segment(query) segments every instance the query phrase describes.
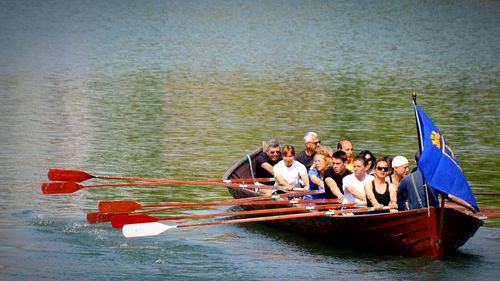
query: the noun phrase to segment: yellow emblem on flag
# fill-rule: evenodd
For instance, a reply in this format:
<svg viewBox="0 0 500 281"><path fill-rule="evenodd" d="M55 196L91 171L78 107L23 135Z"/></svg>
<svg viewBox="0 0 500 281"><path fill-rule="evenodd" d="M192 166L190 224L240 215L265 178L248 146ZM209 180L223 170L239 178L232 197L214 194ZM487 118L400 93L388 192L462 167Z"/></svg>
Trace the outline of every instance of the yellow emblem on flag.
<svg viewBox="0 0 500 281"><path fill-rule="evenodd" d="M447 157L461 170L461 169L456 160L455 157L454 153L450 146L448 146L444 139L440 134L435 131L432 131L430 137L432 144L441 150L442 154Z"/></svg>
<svg viewBox="0 0 500 281"><path fill-rule="evenodd" d="M437 132L433 131L432 131L430 136L432 141L432 144L436 146L439 150L441 147L441 140L440 142L441 137Z"/></svg>

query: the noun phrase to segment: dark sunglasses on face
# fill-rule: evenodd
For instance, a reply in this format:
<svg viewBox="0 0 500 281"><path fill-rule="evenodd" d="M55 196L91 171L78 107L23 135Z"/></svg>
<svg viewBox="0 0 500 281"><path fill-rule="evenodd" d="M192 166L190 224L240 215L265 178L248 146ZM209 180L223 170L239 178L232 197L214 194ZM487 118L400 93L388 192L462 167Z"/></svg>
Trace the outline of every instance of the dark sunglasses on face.
<svg viewBox="0 0 500 281"><path fill-rule="evenodd" d="M270 151L269 153L274 155L275 154L280 154L280 151Z"/></svg>
<svg viewBox="0 0 500 281"><path fill-rule="evenodd" d="M389 168L388 167L384 167L378 166L376 168L377 170L387 172Z"/></svg>
<svg viewBox="0 0 500 281"><path fill-rule="evenodd" d="M318 142L308 142L316 145L321 144L321 141L316 141Z"/></svg>

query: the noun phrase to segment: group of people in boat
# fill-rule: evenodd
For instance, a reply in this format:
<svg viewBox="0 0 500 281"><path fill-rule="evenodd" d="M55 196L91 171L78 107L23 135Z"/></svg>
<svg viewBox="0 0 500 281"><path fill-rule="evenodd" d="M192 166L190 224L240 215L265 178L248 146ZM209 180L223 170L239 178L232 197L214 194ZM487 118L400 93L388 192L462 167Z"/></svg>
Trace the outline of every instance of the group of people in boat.
<svg viewBox="0 0 500 281"><path fill-rule="evenodd" d="M375 155L369 150L363 150L355 157L353 143L348 139L342 139L338 142L336 151L327 146L321 146L320 136L314 132L309 132L304 135L304 149L297 153L294 146L289 144L282 146L275 140L270 140L264 143L263 152L257 156L256 161L255 178L274 178L274 181L264 183L275 186L287 191L298 190L316 191L315 194L306 195L304 199L338 198L341 203L355 203L372 207L378 210L388 208L393 212L404 210L423 208L430 206L438 206L437 192L431 187L426 185L418 166L409 174L409 160L401 155L393 157L387 156L376 159ZM419 162L420 154L418 151L415 155L415 163Z"/></svg>

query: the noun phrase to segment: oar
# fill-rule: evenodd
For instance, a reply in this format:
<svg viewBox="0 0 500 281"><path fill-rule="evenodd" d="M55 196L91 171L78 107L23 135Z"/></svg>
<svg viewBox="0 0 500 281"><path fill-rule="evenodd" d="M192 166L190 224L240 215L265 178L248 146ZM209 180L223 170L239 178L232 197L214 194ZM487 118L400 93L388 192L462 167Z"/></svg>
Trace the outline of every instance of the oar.
<svg viewBox="0 0 500 281"><path fill-rule="evenodd" d="M480 212L476 212L474 213L472 212L467 208L463 206L456 203L450 202L446 202L446 207L455 209L456 210L463 212L467 214L483 220L490 219L495 219L500 218L500 207L480 207Z"/></svg>
<svg viewBox="0 0 500 281"><path fill-rule="evenodd" d="M126 224L130 224L152 222L156 222L164 220L171 220L194 219L208 218L226 216L236 216L259 215L268 214L287 213L308 211L317 210L339 209L347 206L343 206L340 204L335 204L331 205L300 206L280 208L263 209L244 211L240 211L217 213L208 214L190 215L182 215L163 217L154 217L149 215L143 214L120 215L112 216L111 222L113 228L122 228Z"/></svg>
<svg viewBox="0 0 500 281"><path fill-rule="evenodd" d="M159 212L163 211L180 209L185 207L174 207L166 207L154 209L145 210L141 211L125 212L114 212L110 213L100 212L93 212L87 214L87 222L90 224L109 222L111 222L112 217L117 215L140 214ZM282 193L281 195L275 194L277 195L269 195L271 196L264 195L260 196L243 198L231 200L226 200L229 201L236 202L234 201L242 202L257 201L262 200L277 199L282 197Z"/></svg>
<svg viewBox="0 0 500 281"><path fill-rule="evenodd" d="M467 210L467 208L463 206L456 203L450 202L446 202L445 206L448 207L462 211ZM496 212L500 213L500 207L480 207L480 212L478 213L489 212Z"/></svg>
<svg viewBox="0 0 500 281"><path fill-rule="evenodd" d="M164 207L162 208L152 209L134 212L115 212L111 213L97 212L87 213L87 222L90 224L109 222L111 222L112 217L118 215L139 214L151 213L164 211L178 209L182 208L168 207ZM281 197L274 197L277 195L267 196L262 196L252 197L246 198L236 199L232 201L239 201L243 202L248 201L254 201L270 199L274 198L276 199Z"/></svg>
<svg viewBox="0 0 500 281"><path fill-rule="evenodd" d="M110 222L112 221L112 217L122 215L127 215L131 214L126 212L124 213L108 213L94 212L90 212L92 213L88 213L86 217L88 225L89 224L93 224Z"/></svg>
<svg viewBox="0 0 500 281"><path fill-rule="evenodd" d="M268 195L264 195L253 197L243 198L231 200L232 201L240 201L238 202L266 200L282 198L289 197L287 198L293 197L297 197L306 195L311 194L320 194L323 192L316 190L311 191L305 191L284 193L280 194ZM111 213L93 212L87 214L87 222L90 224L110 222L113 216L118 215L124 215L129 214L128 212L120 213ZM175 209L179 209L181 208L165 207L163 208L146 210L144 211L132 212L132 214L139 214L157 212ZM187 208L186 206L182 208Z"/></svg>
<svg viewBox="0 0 500 281"><path fill-rule="evenodd" d="M478 212L480 213L469 214L475 217L483 220L496 219L500 218L500 213L496 212Z"/></svg>
<svg viewBox="0 0 500 281"><path fill-rule="evenodd" d="M487 218L485 219L496 219L500 218L500 213L487 213L485 214Z"/></svg>
<svg viewBox="0 0 500 281"><path fill-rule="evenodd" d="M93 188L116 187L125 187L148 186L180 185L192 185L215 186L221 186L233 188L241 188L266 189L282 190L282 187L275 187L267 185L242 184L221 182L188 180L162 180L162 181L138 183L131 183L109 184L85 185L85 186L78 183L69 181L67 182L54 182L44 183L40 186L43 194L57 194L72 193L84 188Z"/></svg>
<svg viewBox="0 0 500 281"><path fill-rule="evenodd" d="M347 213L353 213L368 212L376 210L372 207L368 208L350 209L331 211L333 210L316 212L293 214L260 217L226 220L205 222L188 224L168 225L157 222L152 222L132 224L127 224L123 226L122 231L123 235L128 238L137 237L153 236L158 235L170 229L176 228L191 227L214 225L226 224L247 223L268 221L292 219L299 219L323 216L332 216Z"/></svg>
<svg viewBox="0 0 500 281"><path fill-rule="evenodd" d="M209 207L207 206L233 206L238 205L242 206L257 205L272 205L295 204L305 204L338 203L338 199L314 199L308 200L292 199L290 200L279 200L257 201L243 201L233 200L210 202L186 203L168 203L146 204L141 204L135 201L103 201L99 202L98 210L102 213L130 213L143 208L155 208L159 207L178 208Z"/></svg>
<svg viewBox="0 0 500 281"><path fill-rule="evenodd" d="M493 196L500 196L500 192L474 192L474 195L478 195Z"/></svg>
<svg viewBox="0 0 500 281"><path fill-rule="evenodd" d="M153 182L169 180L170 179L152 178L130 177L115 176L101 175L93 175L87 172L82 170L62 169L48 169L48 179L52 181L59 181L80 182L95 178L115 180L134 181L142 181ZM219 180L221 179L207 180L209 181L229 183L246 183L265 182L274 181L274 178L240 178L242 179L237 179Z"/></svg>

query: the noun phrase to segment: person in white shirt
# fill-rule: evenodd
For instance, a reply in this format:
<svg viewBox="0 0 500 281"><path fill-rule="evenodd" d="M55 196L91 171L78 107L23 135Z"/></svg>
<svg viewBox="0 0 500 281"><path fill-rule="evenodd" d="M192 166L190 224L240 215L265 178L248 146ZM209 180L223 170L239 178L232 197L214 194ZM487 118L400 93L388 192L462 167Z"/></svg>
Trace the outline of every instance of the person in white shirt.
<svg viewBox="0 0 500 281"><path fill-rule="evenodd" d="M365 172L369 169L369 163L364 158L358 157L353 160L353 173L343 178L342 183L343 184L344 198L343 203L355 203L363 205L366 205L367 203L364 186L368 182L372 181L375 178Z"/></svg>
<svg viewBox="0 0 500 281"><path fill-rule="evenodd" d="M273 167L274 171L274 176L276 180L275 185L283 187L288 191L290 191L299 188L303 190L309 190L309 179L306 167L301 163L295 160L295 150L293 145L285 145L282 150L282 158L284 159L279 162Z"/></svg>

